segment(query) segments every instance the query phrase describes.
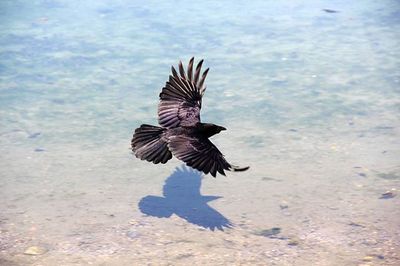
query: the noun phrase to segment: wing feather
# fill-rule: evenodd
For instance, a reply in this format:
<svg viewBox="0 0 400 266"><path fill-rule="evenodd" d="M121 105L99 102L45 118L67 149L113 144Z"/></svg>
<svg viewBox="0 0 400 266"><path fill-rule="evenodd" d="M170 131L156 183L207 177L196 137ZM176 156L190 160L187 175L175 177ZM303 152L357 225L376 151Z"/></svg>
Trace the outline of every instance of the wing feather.
<svg viewBox="0 0 400 266"><path fill-rule="evenodd" d="M201 92L204 92L205 90L205 88L203 89L204 82L208 73L209 69L208 67L204 72L197 86L198 86Z"/></svg>
<svg viewBox="0 0 400 266"><path fill-rule="evenodd" d="M203 88L204 82L208 72L208 69L204 72L199 80L203 59L197 65L196 70L193 77L193 72L194 58L192 57L189 62L186 74L181 60L178 66L179 73L172 65L171 69L172 75L169 76L169 79L166 83L160 94L160 101L158 109L158 116L159 124L164 127L171 128L182 126L193 126L200 121L200 115L202 96L205 89Z"/></svg>
<svg viewBox="0 0 400 266"><path fill-rule="evenodd" d="M180 61L179 64L179 73L180 71L181 78L186 79L186 77L182 61Z"/></svg>
<svg viewBox="0 0 400 266"><path fill-rule="evenodd" d="M188 80L191 84L193 76L192 75L193 69L194 57L192 57L189 62L188 67L187 74L188 72Z"/></svg>
<svg viewBox="0 0 400 266"><path fill-rule="evenodd" d="M203 60L201 60L198 64L196 68L196 71L194 77L193 83L197 85L201 69L203 62Z"/></svg>
<svg viewBox="0 0 400 266"><path fill-rule="evenodd" d="M210 173L210 174L215 177L217 172L225 176L224 170L230 170L231 166L225 159L223 155L217 148L209 139L201 138L201 139L193 136L181 135L177 136L172 136L169 141L168 146L170 151L179 159L183 161L189 166L205 173L206 174Z"/></svg>

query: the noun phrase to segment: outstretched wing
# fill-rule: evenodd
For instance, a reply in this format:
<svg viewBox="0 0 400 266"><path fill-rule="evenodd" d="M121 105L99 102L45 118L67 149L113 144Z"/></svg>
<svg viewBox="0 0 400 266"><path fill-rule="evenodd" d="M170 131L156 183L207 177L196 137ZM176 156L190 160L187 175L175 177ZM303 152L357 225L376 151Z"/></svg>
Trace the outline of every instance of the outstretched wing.
<svg viewBox="0 0 400 266"><path fill-rule="evenodd" d="M201 139L195 137L189 136L174 136L169 139L168 147L173 154L179 159L183 161L189 166L205 173L206 174L210 173L211 175L215 177L217 172L225 176L224 170L234 170L232 166L226 161L223 155L217 148L210 140L205 138Z"/></svg>
<svg viewBox="0 0 400 266"><path fill-rule="evenodd" d="M180 126L192 126L199 122L200 122L200 113L202 97L206 88L204 84L205 79L209 70L208 68L205 70L200 79L200 74L203 60L200 61L197 66L193 77L193 68L194 58L190 58L186 74L181 61L179 64L179 75L172 65L172 75L169 76L169 81L167 81L165 86L160 93L160 101L158 109L159 123L162 126L168 128L172 128Z"/></svg>

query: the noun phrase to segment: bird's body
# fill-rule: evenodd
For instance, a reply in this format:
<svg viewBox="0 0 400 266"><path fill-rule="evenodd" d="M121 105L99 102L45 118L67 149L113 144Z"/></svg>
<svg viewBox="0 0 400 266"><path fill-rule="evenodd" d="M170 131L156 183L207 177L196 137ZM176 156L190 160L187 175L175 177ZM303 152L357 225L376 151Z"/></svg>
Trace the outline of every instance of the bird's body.
<svg viewBox="0 0 400 266"><path fill-rule="evenodd" d="M207 139L223 130L227 130L225 128L214 124L207 123L203 123L199 122L193 126L185 126L168 129L165 136L168 138L171 137L183 135L188 135L186 136L202 139Z"/></svg>
<svg viewBox="0 0 400 266"><path fill-rule="evenodd" d="M189 62L186 75L182 63L179 64L180 76L172 66L172 74L165 86L160 94L160 103L158 109L158 115L160 127L143 124L135 130L131 144L135 156L143 160L150 161L154 163L165 163L174 156L183 161L189 166L207 174L210 173L215 177L217 172L225 176L224 170L243 171L248 169L248 167L242 168L236 167L228 163L220 151L212 143L209 138L226 128L213 124L200 122L200 112L202 101L202 97L205 91L204 81L207 75L209 69L205 70L200 79L200 73L203 60L199 62L193 76L193 65L194 57Z"/></svg>

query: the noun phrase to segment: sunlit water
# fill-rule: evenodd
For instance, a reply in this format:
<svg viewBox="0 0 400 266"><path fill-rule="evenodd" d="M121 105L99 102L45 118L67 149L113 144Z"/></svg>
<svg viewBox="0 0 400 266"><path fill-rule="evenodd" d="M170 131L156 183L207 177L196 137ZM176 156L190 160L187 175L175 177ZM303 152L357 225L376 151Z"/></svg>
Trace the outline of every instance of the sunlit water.
<svg viewBox="0 0 400 266"><path fill-rule="evenodd" d="M268 265L400 265L400 5L398 1L256 1L232 3L228 1L178 1L168 4L163 1L4 1L0 1L0 204L0 265L7 265ZM170 67L182 59L186 64L191 56L205 59L205 66L210 67L201 120L222 125L228 129L212 139L230 162L243 166L250 165L250 170L214 179L184 167L174 158L165 165L156 165L138 160L129 152L132 131L142 123L157 124L158 95L169 75ZM23 254L32 246L40 247L37 255ZM332 9L340 12L327 12L322 9Z"/></svg>

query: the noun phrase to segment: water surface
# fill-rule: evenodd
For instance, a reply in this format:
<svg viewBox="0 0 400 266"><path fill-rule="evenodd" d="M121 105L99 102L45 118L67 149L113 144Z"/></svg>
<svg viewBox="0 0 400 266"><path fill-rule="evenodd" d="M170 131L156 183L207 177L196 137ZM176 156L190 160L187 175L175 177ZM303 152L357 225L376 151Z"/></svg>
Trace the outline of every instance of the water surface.
<svg viewBox="0 0 400 266"><path fill-rule="evenodd" d="M221 265L400 265L400 235L400 141L400 61L400 6L398 1L368 1L350 3L346 1L253 1L246 3L226 1L177 2L149 1L143 3L132 1L0 1L0 198L0 264L9 265ZM206 67L210 67L201 120L222 125L228 129L212 139L231 163L251 166L247 172L233 173L215 179L183 167L180 161L173 159L165 165L156 165L138 160L129 152L132 131L142 123L157 124L158 95L169 75L170 66L182 60L186 63L192 55L198 60L204 58ZM32 246L42 247L47 251L40 255L26 255L23 251ZM390 191L394 197L380 197Z"/></svg>

